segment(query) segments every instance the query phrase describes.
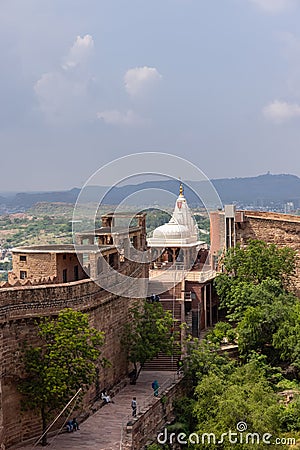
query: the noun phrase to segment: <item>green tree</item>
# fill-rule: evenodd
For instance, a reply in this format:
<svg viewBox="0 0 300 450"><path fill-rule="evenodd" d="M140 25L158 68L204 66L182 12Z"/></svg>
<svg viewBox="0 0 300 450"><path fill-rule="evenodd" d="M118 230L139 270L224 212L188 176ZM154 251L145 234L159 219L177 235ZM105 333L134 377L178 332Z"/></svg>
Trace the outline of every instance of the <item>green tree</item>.
<svg viewBox="0 0 300 450"><path fill-rule="evenodd" d="M279 350L280 354L282 360L287 362L293 365L299 372L300 368L300 307L299 300L296 300L290 309L289 314L285 316L285 320L281 322L280 327L279 326L273 336L273 343L275 348Z"/></svg>
<svg viewBox="0 0 300 450"><path fill-rule="evenodd" d="M220 323L207 335L205 341L189 343L188 356L184 364L187 375L191 376L193 382L195 403L188 406L193 421L182 421L190 427L190 431L200 435L213 433L217 438L231 429L235 433L238 422L246 422L249 433L270 433L278 437L280 433L299 430L299 402L297 398L292 406L287 407L280 403L277 391L287 384L285 365L291 364L300 369L300 308L298 299L289 291L292 287L291 281L295 266L295 252L288 248L278 248L260 241L250 241L247 247L230 249L224 257L225 272L216 278L216 287L221 303L227 314L226 318L235 324L234 328L226 322ZM224 340L231 342L237 339L241 358L237 361L230 360L221 350L220 345ZM232 449L232 443L225 439L222 443L203 442L198 445L192 444L189 448L214 449ZM239 442L238 449L248 448L249 444ZM251 446L258 449L266 447L264 443L256 444ZM294 381L296 394L300 391ZM181 417L177 417L177 423L182 422ZM276 448L270 444L269 448Z"/></svg>
<svg viewBox="0 0 300 450"><path fill-rule="evenodd" d="M246 309L243 317L240 321L237 327L238 341L239 349L242 355L246 355L252 350L263 352L268 354L270 361L277 362L277 356L276 347L273 346L274 336L285 327L283 324L290 323L291 315L294 315L293 311L297 304L298 300L292 295L282 291L278 296L273 296L267 295L263 297L261 303L256 306L250 306Z"/></svg>
<svg viewBox="0 0 300 450"><path fill-rule="evenodd" d="M249 296L252 306L256 306L259 301L259 291L254 287L266 282L272 294L276 295L280 291L286 290L291 288L291 279L295 272L295 266L296 256L295 251L288 247L280 248L273 244L269 245L263 241L255 240L251 240L245 247L238 246L228 250L223 260L225 272L216 277L215 284L220 301L220 306L227 310L229 319L234 321L239 320L249 304ZM276 280L272 287L272 280Z"/></svg>
<svg viewBox="0 0 300 450"><path fill-rule="evenodd" d="M67 402L81 387L83 391L89 387L95 378L97 361L104 364L104 360L100 358L100 350L104 340L104 334L89 326L87 314L70 309L61 310L56 319L46 319L38 324L38 333L40 340L40 346L25 346L23 354L26 376L20 380L19 388L23 396L23 406L27 409L36 409L40 411L43 429L45 431L48 423L55 412L64 406ZM47 440L46 434L42 443L46 446Z"/></svg>
<svg viewBox="0 0 300 450"><path fill-rule="evenodd" d="M260 240L249 240L246 247L242 247L238 244L236 247L229 249L224 257L223 262L226 272L232 275L234 279L238 279L242 281L252 282L256 284L260 283L267 278L272 278L281 281L283 286L289 284L291 276L295 273L295 258L296 252L292 249L288 247L280 248L274 244L269 244Z"/></svg>
<svg viewBox="0 0 300 450"><path fill-rule="evenodd" d="M202 378L195 391L197 400L192 413L197 421L197 425L194 430L200 437L205 433L214 433L217 442L222 434L229 431L238 432L237 425L240 421L246 423L247 429L243 436L248 432L261 434L268 433L279 435L280 423L279 417L282 408L278 401L277 397L265 376L264 370L253 361L235 369L227 374L223 373L210 372ZM232 449L232 444L226 436L222 443L205 442L190 448L213 449ZM245 442L239 444L238 448L242 449L250 447ZM256 448L264 448L265 443L250 446Z"/></svg>
<svg viewBox="0 0 300 450"><path fill-rule="evenodd" d="M222 322L220 321L215 325L213 329L209 331L205 337L206 340L213 343L218 344L231 344L235 343L236 339L236 332L233 328L232 325L227 322Z"/></svg>
<svg viewBox="0 0 300 450"><path fill-rule="evenodd" d="M208 342L201 342L196 348L195 344L188 359L193 361L191 367L196 373L196 383L194 395L180 401L184 409L176 409L177 416L174 427L170 427L169 432L183 431L188 435L195 432L199 437L199 445L189 443L188 448L215 449L232 449L232 444L226 436L223 443L217 443L223 433L237 432L237 424L242 421L247 424L247 432L263 434L268 432L277 436L288 428L283 423L289 421L289 427L297 427L296 413L297 409L293 409L294 414L289 416L276 394L276 385L282 377L280 370L267 364L265 356L252 353L247 363L240 365L239 361L232 361L213 344ZM216 436L216 444L212 440L208 443L208 436L211 432ZM238 448L248 448L249 444L243 442ZM253 445L254 448L264 448L264 444ZM203 433L207 433L206 437L202 443Z"/></svg>
<svg viewBox="0 0 300 450"><path fill-rule="evenodd" d="M229 249L224 258L224 267L226 272L218 276L215 282L221 305L226 311L226 318L237 325L238 344L241 355L245 358L252 350L267 354L269 361L277 364L279 356L287 352L286 348L280 348L280 340L276 339L277 347L273 345L274 335L282 334L282 324L290 324L290 319L293 315L293 310L297 301L294 295L287 290L291 288L291 278L295 270L295 252L288 247L278 248L274 244L269 245L262 241L252 240L245 248L240 247ZM286 337L289 335L284 331Z"/></svg>
<svg viewBox="0 0 300 450"><path fill-rule="evenodd" d="M177 334L173 331L175 325L171 311L164 311L162 306L159 302L151 303L144 301L142 305L137 304L130 310L131 316L131 322L125 325L122 338L122 342L126 350L128 356L128 360L134 364L134 376L131 383L135 383L142 369L147 361L151 360L161 352L171 355L176 345L176 338Z"/></svg>
<svg viewBox="0 0 300 450"><path fill-rule="evenodd" d="M188 343L188 355L184 363L185 372L192 380L195 386L204 376L211 372L216 373L227 372L232 364L234 364L224 352L220 352L220 345L214 342L210 342L207 340L200 341L196 339Z"/></svg>

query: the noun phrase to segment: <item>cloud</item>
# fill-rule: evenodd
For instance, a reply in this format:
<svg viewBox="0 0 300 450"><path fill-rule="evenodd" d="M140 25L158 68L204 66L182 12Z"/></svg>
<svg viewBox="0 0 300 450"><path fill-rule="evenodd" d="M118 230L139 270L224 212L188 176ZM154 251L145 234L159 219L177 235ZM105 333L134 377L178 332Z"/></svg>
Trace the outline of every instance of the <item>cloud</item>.
<svg viewBox="0 0 300 450"><path fill-rule="evenodd" d="M287 78L286 83L289 91L289 95L295 97L300 98L300 41L299 36L293 33L289 32L281 32L277 34L279 42L282 44L282 53L288 64L287 67Z"/></svg>
<svg viewBox="0 0 300 450"><path fill-rule="evenodd" d="M283 12L291 8L295 4L294 0L250 0L250 1L262 10L268 13L278 13Z"/></svg>
<svg viewBox="0 0 300 450"><path fill-rule="evenodd" d="M137 97L143 95L148 91L156 84L157 84L162 77L156 68L146 66L142 67L138 67L127 70L124 76L124 82L127 93L132 97ZM97 113L97 118L110 125L119 126L131 127L146 126L150 124L150 121L141 117L131 109L123 112L118 109L111 110L106 110Z"/></svg>
<svg viewBox="0 0 300 450"><path fill-rule="evenodd" d="M64 70L72 69L78 65L84 63L89 58L93 51L94 47L94 42L92 36L87 33L84 37L78 36L77 37L66 58L65 62L62 66Z"/></svg>
<svg viewBox="0 0 300 450"><path fill-rule="evenodd" d="M147 124L147 121L138 116L135 112L131 110L127 110L126 112L121 112L117 110L108 110L97 113L97 118L104 121L107 124L119 126L138 126Z"/></svg>
<svg viewBox="0 0 300 450"><path fill-rule="evenodd" d="M34 85L34 90L39 105L39 109L49 122L75 123L79 121L90 120L94 120L96 108L94 110L93 99L89 92L89 88L93 82L93 78L89 73L86 63L82 71L75 71L71 70L80 64L85 63L90 55L94 45L93 39L90 35L86 35L82 38L78 35L70 50L65 64L50 72L45 73L38 79Z"/></svg>
<svg viewBox="0 0 300 450"><path fill-rule="evenodd" d="M263 114L265 118L275 123L282 123L297 117L300 117L300 105L296 103L290 103L282 101L276 100L263 108Z"/></svg>
<svg viewBox="0 0 300 450"><path fill-rule="evenodd" d="M143 67L138 67L130 69L125 73L124 78L125 88L129 95L134 96L138 95L143 93L157 83L163 76L158 72L156 68L145 66Z"/></svg>
<svg viewBox="0 0 300 450"><path fill-rule="evenodd" d="M62 116L64 111L69 110L72 103L73 107L75 102L81 102L86 93L86 84L80 81L70 81L62 74L58 72L50 72L42 75L40 79L35 83L34 90L38 98L41 111L46 115L51 118Z"/></svg>

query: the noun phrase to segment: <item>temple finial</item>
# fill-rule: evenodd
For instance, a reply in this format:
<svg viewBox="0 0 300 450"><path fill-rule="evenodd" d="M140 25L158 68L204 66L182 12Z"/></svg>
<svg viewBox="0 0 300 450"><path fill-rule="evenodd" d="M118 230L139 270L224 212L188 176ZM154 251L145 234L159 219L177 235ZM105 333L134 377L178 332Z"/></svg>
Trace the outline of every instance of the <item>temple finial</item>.
<svg viewBox="0 0 300 450"><path fill-rule="evenodd" d="M183 196L184 190L182 183L183 182L180 183L179 196Z"/></svg>

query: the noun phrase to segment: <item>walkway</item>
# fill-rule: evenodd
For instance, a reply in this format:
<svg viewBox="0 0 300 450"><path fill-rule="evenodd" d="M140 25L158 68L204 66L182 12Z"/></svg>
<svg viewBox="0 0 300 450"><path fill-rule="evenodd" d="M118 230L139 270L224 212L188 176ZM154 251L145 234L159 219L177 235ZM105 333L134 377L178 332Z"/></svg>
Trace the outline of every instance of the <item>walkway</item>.
<svg viewBox="0 0 300 450"><path fill-rule="evenodd" d="M120 441L121 439L123 424L127 423L131 418L131 401L133 396L136 396L138 405L138 413L145 410L155 399L151 385L154 379L157 379L163 390L170 386L176 377L176 373L172 372L163 372L145 371L141 373L136 385L127 385L113 398L114 402L106 405L102 407L85 421L80 424L80 431L69 433L63 433L54 437L48 437L49 444L46 448L50 450L75 450L79 449L94 450L121 450L122 448ZM18 447L19 450L32 450L33 446ZM33 449L41 449L39 445Z"/></svg>

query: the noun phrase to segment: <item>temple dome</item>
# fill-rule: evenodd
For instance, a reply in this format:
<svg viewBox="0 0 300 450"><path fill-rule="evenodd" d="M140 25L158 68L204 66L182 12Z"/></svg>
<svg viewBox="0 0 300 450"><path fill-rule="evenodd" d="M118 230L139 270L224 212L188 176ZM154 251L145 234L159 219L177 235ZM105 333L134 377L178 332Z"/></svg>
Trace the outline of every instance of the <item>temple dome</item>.
<svg viewBox="0 0 300 450"><path fill-rule="evenodd" d="M153 233L153 238L156 239L180 239L189 237L189 229L185 226L172 221L172 218L171 221L155 229Z"/></svg>
<svg viewBox="0 0 300 450"><path fill-rule="evenodd" d="M183 193L183 189L181 184L179 197L177 198L174 210L171 218L169 222L155 229L152 236L147 239L148 245L151 247L160 246L166 247L173 246L177 247L192 246L199 244L199 229L190 211Z"/></svg>

